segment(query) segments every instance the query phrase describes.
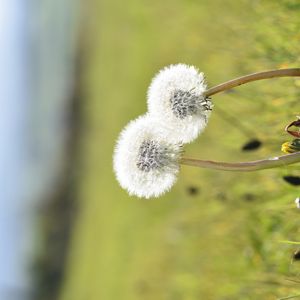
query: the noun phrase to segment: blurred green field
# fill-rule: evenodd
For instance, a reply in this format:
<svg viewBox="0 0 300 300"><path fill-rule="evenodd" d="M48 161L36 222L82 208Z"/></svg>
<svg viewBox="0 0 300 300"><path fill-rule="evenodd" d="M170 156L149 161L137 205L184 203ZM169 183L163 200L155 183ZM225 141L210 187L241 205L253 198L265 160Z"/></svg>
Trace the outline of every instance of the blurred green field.
<svg viewBox="0 0 300 300"><path fill-rule="evenodd" d="M183 166L176 184L171 192L160 198L148 201L129 196L119 186L112 171L112 155L115 141L120 131L129 121L146 111L146 91L152 77L162 66L180 62L195 65L206 74L209 86L249 73L266 69L299 66L300 4L297 0L272 1L186 0L165 1L129 0L125 2L118 0L92 0L82 2L84 14L83 42L85 58L82 101L84 125L81 131L80 152L78 164L79 180L79 213L73 233L66 276L61 293L61 300L170 299L174 300L215 299L274 299L300 294L300 263L290 259L297 246L279 242L283 240L299 241L299 214L293 201L299 194L299 188L283 182L282 175L300 175L299 166L249 173L229 173ZM206 131L196 142L184 148L187 156L226 161L251 160L280 154L281 143L290 139L282 129L299 114L300 79L283 78L258 82L237 88L231 92L213 97L215 108ZM262 148L252 152L242 152L240 147L252 138L259 138L263 143ZM298 284L287 279L299 280Z"/></svg>

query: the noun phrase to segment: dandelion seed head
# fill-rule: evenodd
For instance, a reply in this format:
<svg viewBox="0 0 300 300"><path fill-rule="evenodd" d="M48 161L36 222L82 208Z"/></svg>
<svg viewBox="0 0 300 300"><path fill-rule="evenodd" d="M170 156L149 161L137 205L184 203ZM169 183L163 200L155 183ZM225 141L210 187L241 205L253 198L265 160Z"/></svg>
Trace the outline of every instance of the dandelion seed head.
<svg viewBox="0 0 300 300"><path fill-rule="evenodd" d="M210 100L204 94L207 87L203 73L199 73L195 67L182 64L172 65L161 70L154 78L148 90L148 110L151 115L158 120L163 120L163 124L170 132L169 139L174 142L179 142L188 143L195 139L205 128L213 106Z"/></svg>
<svg viewBox="0 0 300 300"><path fill-rule="evenodd" d="M158 169L162 169L166 164L167 166L168 158L168 149L160 144L158 141L152 140L144 140L141 144L139 150L137 158L137 162L136 164L137 166L141 171L148 172L152 170Z"/></svg>
<svg viewBox="0 0 300 300"><path fill-rule="evenodd" d="M121 186L128 191L130 195L134 195L147 198L159 196L170 189L175 182L179 167L179 161L182 151L182 146L179 144L173 144L166 140L166 133L149 115L145 115L135 120L130 122L121 133L116 146L114 154L114 170L117 178Z"/></svg>

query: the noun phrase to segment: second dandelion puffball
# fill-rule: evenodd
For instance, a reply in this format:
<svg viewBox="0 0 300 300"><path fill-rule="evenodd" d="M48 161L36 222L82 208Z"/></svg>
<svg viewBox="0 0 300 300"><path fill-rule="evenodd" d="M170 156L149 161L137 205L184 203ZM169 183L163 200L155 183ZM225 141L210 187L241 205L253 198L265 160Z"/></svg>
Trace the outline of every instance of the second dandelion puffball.
<svg viewBox="0 0 300 300"><path fill-rule="evenodd" d="M116 146L114 154L114 170L120 185L128 191L130 195L134 195L147 198L159 196L170 189L176 180L179 167L179 161L183 147L179 144L170 143L166 137L166 134L154 120L147 115L144 115L135 120L130 122L121 133Z"/></svg>
<svg viewBox="0 0 300 300"><path fill-rule="evenodd" d="M172 142L177 142L188 143L196 139L206 126L212 109L212 102L203 94L206 90L207 86L205 82L204 74L199 72L195 67L182 64L176 64L162 69L154 78L148 90L148 110L150 115L169 131L168 139Z"/></svg>

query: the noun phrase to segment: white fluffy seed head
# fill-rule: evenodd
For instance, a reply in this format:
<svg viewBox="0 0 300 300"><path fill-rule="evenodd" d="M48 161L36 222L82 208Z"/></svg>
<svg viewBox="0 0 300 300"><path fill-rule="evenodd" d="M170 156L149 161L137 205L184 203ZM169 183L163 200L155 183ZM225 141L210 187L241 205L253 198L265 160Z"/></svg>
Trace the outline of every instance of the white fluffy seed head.
<svg viewBox="0 0 300 300"><path fill-rule="evenodd" d="M205 81L204 74L199 72L195 67L182 64L176 64L162 69L154 78L148 90L148 109L153 118L160 122L170 132L168 139L172 142L177 142L188 143L196 139L205 128L213 106L210 100L203 95L207 87Z"/></svg>
<svg viewBox="0 0 300 300"><path fill-rule="evenodd" d="M118 140L115 148L113 161L115 174L121 186L128 191L130 195L134 195L147 198L159 196L170 189L175 182L179 167L179 161L183 147L179 144L173 144L168 141L166 133L159 126L149 115L145 115L129 123L121 133Z"/></svg>

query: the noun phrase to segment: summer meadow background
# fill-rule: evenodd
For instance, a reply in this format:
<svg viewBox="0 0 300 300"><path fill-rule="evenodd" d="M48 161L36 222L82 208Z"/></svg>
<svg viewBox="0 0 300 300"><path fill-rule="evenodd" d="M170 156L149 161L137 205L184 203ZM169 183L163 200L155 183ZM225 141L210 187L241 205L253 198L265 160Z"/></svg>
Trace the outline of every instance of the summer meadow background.
<svg viewBox="0 0 300 300"><path fill-rule="evenodd" d="M36 117L32 125L39 139L31 141L36 148L44 150L34 154L48 158L49 152L53 160L36 173L32 185L26 185L29 191L40 184L46 174L52 173L51 179L43 181L43 190L34 194L37 200L30 206L34 212L32 250L28 256L28 273L32 279L29 290L33 291L34 299L86 300L143 299L275 299L300 294L300 263L292 257L299 245L281 241L299 241L299 213L293 201L299 196L299 188L284 181L282 176L300 176L298 165L250 173L231 173L182 166L177 183L170 192L157 199L147 200L130 197L119 187L112 170L112 155L116 139L120 131L128 122L146 111L146 92L151 79L158 70L167 65L179 62L194 65L205 73L209 87L242 75L262 70L300 66L299 44L300 40L300 3L296 0L270 1L177 0L173 1L121 0L55 1L44 1L30 12L38 22L32 24L36 38L31 46L39 53L39 65L34 70L32 89L43 102L31 102L30 109ZM300 78L283 78L255 82L213 97L214 109L206 130L196 141L184 148L187 156L213 160L244 161L279 155L282 143L291 139L283 130L299 114ZM242 151L242 147L254 138L263 144L253 151ZM58 97L59 105L53 110L54 100ZM31 54L31 62L37 62L37 57ZM57 121L57 112L62 115Z"/></svg>

